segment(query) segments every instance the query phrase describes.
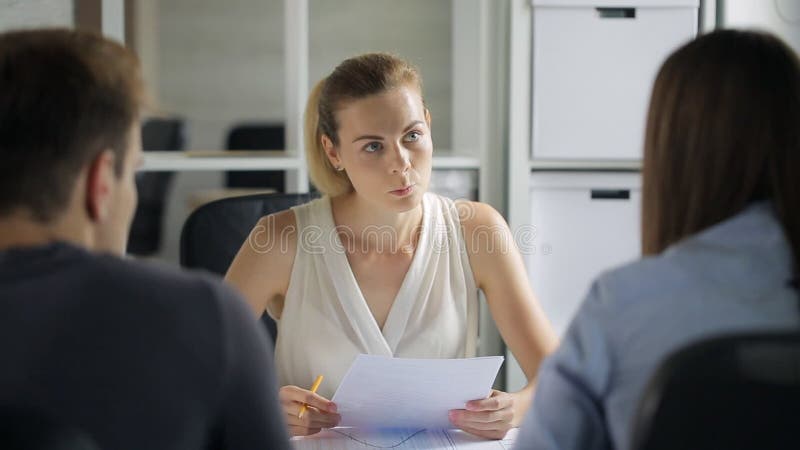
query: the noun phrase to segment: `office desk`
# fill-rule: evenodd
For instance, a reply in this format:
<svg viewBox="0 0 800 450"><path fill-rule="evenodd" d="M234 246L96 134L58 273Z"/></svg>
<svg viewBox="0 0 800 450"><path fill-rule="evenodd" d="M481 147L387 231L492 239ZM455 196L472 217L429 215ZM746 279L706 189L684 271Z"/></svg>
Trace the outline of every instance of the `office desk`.
<svg viewBox="0 0 800 450"><path fill-rule="evenodd" d="M513 448L519 429L511 429L503 440L487 440L476 437L459 430L416 430L410 429L387 432L368 432L346 428L335 428L323 431L313 436L293 438L292 443L296 450L369 450L389 448L394 449L435 449L458 450L464 449L471 450L507 450Z"/></svg>

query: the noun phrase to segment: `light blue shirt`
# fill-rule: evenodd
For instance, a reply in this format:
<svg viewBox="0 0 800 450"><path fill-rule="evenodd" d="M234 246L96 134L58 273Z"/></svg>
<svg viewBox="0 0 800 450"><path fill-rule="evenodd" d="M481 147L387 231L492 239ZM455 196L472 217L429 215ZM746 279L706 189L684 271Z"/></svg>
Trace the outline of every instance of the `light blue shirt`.
<svg viewBox="0 0 800 450"><path fill-rule="evenodd" d="M749 330L800 329L797 293L787 285L791 275L792 256L783 232L768 203L757 203L739 214L678 243L657 256L646 258L601 275L594 283L556 352L545 360L540 371L533 405L522 426L517 449L629 449L635 412L642 392L660 362L671 352L691 342L718 334Z"/></svg>

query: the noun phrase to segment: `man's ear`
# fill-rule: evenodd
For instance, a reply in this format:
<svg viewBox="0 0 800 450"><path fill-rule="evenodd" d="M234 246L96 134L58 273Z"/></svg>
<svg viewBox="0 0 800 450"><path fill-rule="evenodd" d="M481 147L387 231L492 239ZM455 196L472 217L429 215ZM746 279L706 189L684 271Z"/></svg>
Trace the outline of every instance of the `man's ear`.
<svg viewBox="0 0 800 450"><path fill-rule="evenodd" d="M113 152L109 150L105 150L97 155L91 162L88 168L86 184L86 204L87 212L91 220L95 222L102 222L108 219L112 206L112 199L115 186L114 182L116 177L114 169L115 158Z"/></svg>
<svg viewBox="0 0 800 450"><path fill-rule="evenodd" d="M326 156L328 157L329 161L333 167L337 168L341 166L341 160L339 157L338 152L332 141L328 136L323 134L321 137L321 143L325 152Z"/></svg>

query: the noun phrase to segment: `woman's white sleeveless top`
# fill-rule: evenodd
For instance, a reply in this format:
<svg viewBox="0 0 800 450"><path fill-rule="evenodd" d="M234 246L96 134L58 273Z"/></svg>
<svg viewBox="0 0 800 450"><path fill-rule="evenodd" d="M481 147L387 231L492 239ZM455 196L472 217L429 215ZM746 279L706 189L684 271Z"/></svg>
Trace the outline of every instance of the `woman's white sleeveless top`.
<svg viewBox="0 0 800 450"><path fill-rule="evenodd" d="M452 200L427 192L422 199L423 213L421 233L411 264L392 305L382 330L378 325L361 292L335 229L330 200L327 196L293 208L297 224L297 249L278 329L275 355L279 385L296 385L308 390L317 375L324 375L324 380L317 392L330 399L357 354L418 358L458 358L475 356L478 324L478 294L461 230L458 212Z"/></svg>

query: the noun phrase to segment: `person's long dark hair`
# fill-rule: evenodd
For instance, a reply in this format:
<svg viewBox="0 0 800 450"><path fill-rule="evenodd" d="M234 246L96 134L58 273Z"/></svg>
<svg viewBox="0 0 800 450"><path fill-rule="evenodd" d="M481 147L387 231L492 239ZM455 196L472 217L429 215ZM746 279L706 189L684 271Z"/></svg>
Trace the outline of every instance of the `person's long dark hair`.
<svg viewBox="0 0 800 450"><path fill-rule="evenodd" d="M642 222L642 248L645 255L659 253L672 244L703 229L733 216L756 200L769 200L788 240L794 260L792 284L797 287L800 256L800 115L800 66L796 54L778 38L763 32L721 30L699 37L673 53L662 66L654 84L645 133L643 179Z"/></svg>

